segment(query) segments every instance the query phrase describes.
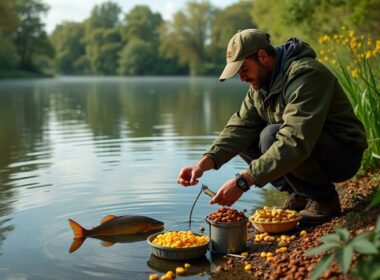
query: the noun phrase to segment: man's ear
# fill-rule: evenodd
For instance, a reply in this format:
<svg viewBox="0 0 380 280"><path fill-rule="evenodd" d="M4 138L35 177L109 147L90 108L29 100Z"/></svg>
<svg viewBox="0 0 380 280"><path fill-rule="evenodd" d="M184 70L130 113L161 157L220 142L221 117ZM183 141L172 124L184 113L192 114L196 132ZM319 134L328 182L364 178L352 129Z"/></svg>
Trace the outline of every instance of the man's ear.
<svg viewBox="0 0 380 280"><path fill-rule="evenodd" d="M266 61L268 57L268 55L264 49L260 49L258 52L258 58L261 63L265 63L263 62Z"/></svg>

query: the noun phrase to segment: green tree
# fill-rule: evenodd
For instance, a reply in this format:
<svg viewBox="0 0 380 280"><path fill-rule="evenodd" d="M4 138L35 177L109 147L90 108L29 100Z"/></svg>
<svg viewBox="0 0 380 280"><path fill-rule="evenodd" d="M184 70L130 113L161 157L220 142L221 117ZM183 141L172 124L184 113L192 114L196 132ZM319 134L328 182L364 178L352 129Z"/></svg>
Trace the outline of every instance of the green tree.
<svg viewBox="0 0 380 280"><path fill-rule="evenodd" d="M85 54L85 47L83 43L84 31L84 23L66 22L65 23L58 25L53 32L50 38L56 52L55 61L55 68L57 72L67 74L77 74L86 73L86 65L82 64Z"/></svg>
<svg viewBox="0 0 380 280"><path fill-rule="evenodd" d="M17 56L16 49L9 35L12 31L16 29L19 24L19 20L17 16L13 5L12 4L11 0L0 0L0 71L5 72L9 70L13 70L16 66L17 60Z"/></svg>
<svg viewBox="0 0 380 280"><path fill-rule="evenodd" d="M20 23L16 13L15 8L12 4L12 0L0 0L0 34L6 34L11 31L15 29L19 24Z"/></svg>
<svg viewBox="0 0 380 280"><path fill-rule="evenodd" d="M90 18L85 21L85 35L83 41L85 45L85 49L86 55L83 61L87 61L89 65L91 73L101 75L111 75L116 74L118 66L118 57L122 44L120 29L120 20L121 8L115 3L109 1L94 7L91 12Z"/></svg>
<svg viewBox="0 0 380 280"><path fill-rule="evenodd" d="M111 1L109 1L101 4L102 5L97 5L92 9L90 17L88 21L88 25L90 29L107 28L112 28L116 27L120 25L120 15L122 11L121 7L117 4Z"/></svg>
<svg viewBox="0 0 380 280"><path fill-rule="evenodd" d="M0 0L0 70L5 72L9 70L13 70L16 66L17 60L17 56L16 49L9 35L12 31L16 29L19 24L19 20L17 16L13 5L12 4L11 0Z"/></svg>
<svg viewBox="0 0 380 280"><path fill-rule="evenodd" d="M295 36L302 37L302 35L296 27L294 23L287 23L285 19L286 15L286 1L268 0L255 0L253 3L252 16L257 24L258 28L259 28L267 32L271 35L271 40L274 45L278 45L282 43L287 39Z"/></svg>
<svg viewBox="0 0 380 280"><path fill-rule="evenodd" d="M41 19L42 15L48 11L48 6L37 0L14 0L14 5L16 14L20 21L20 24L18 28L12 32L12 38L18 52L20 68L26 70L36 70L32 59L38 55L45 55L52 58L54 54L53 49L48 39L47 34L44 29L44 24Z"/></svg>
<svg viewBox="0 0 380 280"><path fill-rule="evenodd" d="M148 6L142 5L137 5L126 15L124 20L125 26L123 29L123 37L125 42L135 38L143 40L150 43L150 44L155 45L158 43L159 36L159 32L158 30L163 21L161 14L157 13L153 13Z"/></svg>
<svg viewBox="0 0 380 280"><path fill-rule="evenodd" d="M0 71L3 71L12 70L16 68L17 64L16 65L17 60L17 56L16 49L12 41L8 38L0 34Z"/></svg>
<svg viewBox="0 0 380 280"><path fill-rule="evenodd" d="M380 29L380 19L378 15L380 7L380 0L329 0L309 1L288 0L285 9L287 15L285 19L287 23L291 23L301 28L305 34L312 38L318 37L325 33L335 33L344 25L355 26L356 30L372 35L377 35Z"/></svg>
<svg viewBox="0 0 380 280"><path fill-rule="evenodd" d="M211 31L211 37L213 45L220 48L225 49L230 38L239 30L250 28L255 28L257 27L251 15L251 11L253 6L252 1L241 1L228 6L221 10L217 11L214 18L212 22Z"/></svg>
<svg viewBox="0 0 380 280"><path fill-rule="evenodd" d="M92 73L100 75L113 75L117 73L118 64L119 58L119 53L122 46L120 32L119 28L110 28L106 29L97 29L93 30L86 41L87 44L86 49L87 58L89 62Z"/></svg>
<svg viewBox="0 0 380 280"><path fill-rule="evenodd" d="M217 10L214 17L212 21L211 30L211 43L208 49L208 56L216 69L213 69L213 72L218 71L218 72L224 67L225 63L225 54L227 45L230 39L238 30L243 29L252 28L256 28L256 25L252 18L251 14L252 6L252 1L241 1L237 3L231 5L221 10Z"/></svg>
<svg viewBox="0 0 380 280"><path fill-rule="evenodd" d="M168 61L163 61L159 56L158 48L159 44L159 29L164 20L159 13L153 13L148 6L142 5L137 5L125 15L125 18L122 27L121 26L124 47L120 54L119 69L119 73L123 75L142 75L166 73L168 72L173 64ZM137 65L132 65L132 63L137 63Z"/></svg>
<svg viewBox="0 0 380 280"><path fill-rule="evenodd" d="M132 39L123 49L121 53L120 58L119 74L124 75L141 75L152 74L152 68L154 68L154 61L155 57L154 50L148 42L138 39Z"/></svg>
<svg viewBox="0 0 380 280"><path fill-rule="evenodd" d="M380 0L289 0L285 1L265 0L255 0L253 6L252 14L260 28L269 32L277 45L290 37L296 36L315 44L320 35L327 34L337 33L342 25L353 26L355 30L376 37L380 30L380 18L378 15L380 7Z"/></svg>
<svg viewBox="0 0 380 280"><path fill-rule="evenodd" d="M168 22L160 31L160 52L164 57L177 59L180 64L189 66L191 76L192 75L199 75L205 73L204 63L207 59L206 54L206 46L210 39L210 31L212 18L215 10L209 2L210 1L200 1L202 2L189 1L183 13L182 11L175 13L174 17L172 22Z"/></svg>

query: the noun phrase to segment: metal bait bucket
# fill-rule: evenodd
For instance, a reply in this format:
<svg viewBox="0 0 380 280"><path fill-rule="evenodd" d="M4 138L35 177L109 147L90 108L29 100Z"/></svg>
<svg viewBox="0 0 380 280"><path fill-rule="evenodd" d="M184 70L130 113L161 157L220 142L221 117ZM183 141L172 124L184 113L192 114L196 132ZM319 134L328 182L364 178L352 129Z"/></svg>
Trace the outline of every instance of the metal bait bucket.
<svg viewBox="0 0 380 280"><path fill-rule="evenodd" d="M209 224L209 234L211 242L211 250L215 252L220 254L237 253L244 251L246 247L247 239L247 219L237 222L214 222L206 218L206 223Z"/></svg>

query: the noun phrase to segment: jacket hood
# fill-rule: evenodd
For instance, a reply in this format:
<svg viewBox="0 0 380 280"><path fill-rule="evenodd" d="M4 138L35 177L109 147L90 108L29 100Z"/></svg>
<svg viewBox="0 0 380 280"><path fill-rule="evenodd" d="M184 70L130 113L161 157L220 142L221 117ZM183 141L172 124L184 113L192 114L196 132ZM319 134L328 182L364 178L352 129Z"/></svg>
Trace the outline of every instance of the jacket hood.
<svg viewBox="0 0 380 280"><path fill-rule="evenodd" d="M298 59L302 57L307 57L316 58L316 54L314 50L306 43L297 38L291 38L286 42L282 45L280 47L276 48L277 53L278 61L281 65L281 70L283 70L287 64L287 63L291 63L294 60Z"/></svg>
<svg viewBox="0 0 380 280"><path fill-rule="evenodd" d="M308 44L297 38L291 38L282 45L276 48L276 62L273 71L269 88L267 88L268 92L272 87L274 82L279 74L289 67L290 63L300 58L305 57L316 58L316 53Z"/></svg>

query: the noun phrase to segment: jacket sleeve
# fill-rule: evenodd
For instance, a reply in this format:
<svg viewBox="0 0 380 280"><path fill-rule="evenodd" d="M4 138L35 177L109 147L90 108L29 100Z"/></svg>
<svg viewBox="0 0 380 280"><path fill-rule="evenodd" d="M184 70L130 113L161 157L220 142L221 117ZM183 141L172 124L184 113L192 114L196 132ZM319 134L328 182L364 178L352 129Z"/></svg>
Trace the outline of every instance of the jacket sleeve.
<svg viewBox="0 0 380 280"><path fill-rule="evenodd" d="M210 148L206 151L205 155L209 156L215 162L215 169L219 169L222 165L249 147L251 143L257 140L264 123L260 117L254 105L253 93L255 94L253 89L250 89L241 105L240 111L233 114L225 127L218 137L214 142Z"/></svg>
<svg viewBox="0 0 380 280"><path fill-rule="evenodd" d="M249 166L248 171L257 186L262 186L288 173L300 165L303 161L309 157L318 139L324 125L334 93L336 83L336 79L325 72L321 71L317 68L309 68L307 69L299 69L288 75L292 77L285 86L285 106L283 114L283 122L276 137L277 139L269 149L257 160L253 160Z"/></svg>

